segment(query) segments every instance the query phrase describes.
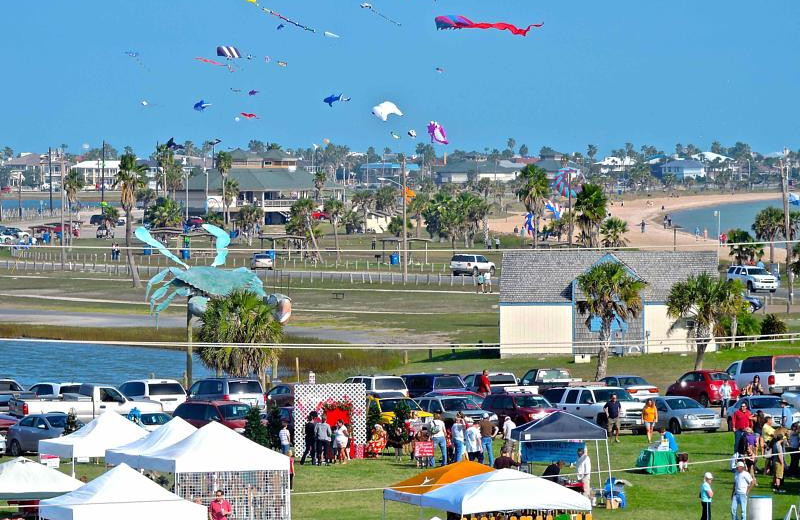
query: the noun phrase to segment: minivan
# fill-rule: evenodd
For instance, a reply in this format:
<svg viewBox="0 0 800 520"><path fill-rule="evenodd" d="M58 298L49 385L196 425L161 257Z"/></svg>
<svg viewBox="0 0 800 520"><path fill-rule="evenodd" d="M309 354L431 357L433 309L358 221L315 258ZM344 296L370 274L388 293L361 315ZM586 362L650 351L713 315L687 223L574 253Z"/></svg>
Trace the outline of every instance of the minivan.
<svg viewBox="0 0 800 520"><path fill-rule="evenodd" d="M190 400L231 400L262 408L266 407L266 396L260 381L256 379L242 378L207 378L196 381L188 390L187 395Z"/></svg>
<svg viewBox="0 0 800 520"><path fill-rule="evenodd" d="M466 386L461 378L458 374L424 374L410 374L402 376L408 389L409 398L417 398L435 390L466 390Z"/></svg>

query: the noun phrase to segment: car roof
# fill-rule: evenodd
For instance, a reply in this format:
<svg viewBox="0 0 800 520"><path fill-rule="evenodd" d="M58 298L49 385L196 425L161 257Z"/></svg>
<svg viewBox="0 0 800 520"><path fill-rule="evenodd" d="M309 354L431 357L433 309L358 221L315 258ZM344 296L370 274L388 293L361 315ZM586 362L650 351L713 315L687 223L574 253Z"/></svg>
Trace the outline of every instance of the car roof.
<svg viewBox="0 0 800 520"><path fill-rule="evenodd" d="M150 384L166 384L164 383L172 384L176 384L174 383L180 384L180 382L176 380L172 379L138 379L134 380L129 380L124 382L123 384L128 383L138 382Z"/></svg>
<svg viewBox="0 0 800 520"><path fill-rule="evenodd" d="M206 404L213 405L236 404L240 404L247 405L239 401L233 400L216 400L194 399L190 399L181 404Z"/></svg>
<svg viewBox="0 0 800 520"><path fill-rule="evenodd" d="M455 373L413 373L409 374L404 374L400 377L421 376L425 376L440 377L447 376L449 377L456 376L460 377L460 375Z"/></svg>

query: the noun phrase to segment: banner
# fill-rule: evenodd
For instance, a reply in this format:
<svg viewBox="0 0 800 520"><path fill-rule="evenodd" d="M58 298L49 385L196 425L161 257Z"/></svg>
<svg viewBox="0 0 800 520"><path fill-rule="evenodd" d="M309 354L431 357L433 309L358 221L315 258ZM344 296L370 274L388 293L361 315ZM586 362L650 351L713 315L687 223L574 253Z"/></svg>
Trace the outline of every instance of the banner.
<svg viewBox="0 0 800 520"><path fill-rule="evenodd" d="M534 462L544 462L549 463L561 460L568 464L573 464L578 461L577 450L581 448L585 449L585 443L578 441L543 441L539 442L523 442L521 449L523 463Z"/></svg>
<svg viewBox="0 0 800 520"><path fill-rule="evenodd" d="M434 443L431 441L416 441L414 444L414 457L434 457Z"/></svg>

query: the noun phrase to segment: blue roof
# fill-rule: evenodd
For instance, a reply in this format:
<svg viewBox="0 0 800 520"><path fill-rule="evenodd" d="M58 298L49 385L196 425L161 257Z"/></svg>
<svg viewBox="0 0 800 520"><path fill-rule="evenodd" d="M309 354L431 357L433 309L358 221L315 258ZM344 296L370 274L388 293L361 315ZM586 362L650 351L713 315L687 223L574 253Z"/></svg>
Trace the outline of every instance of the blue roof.
<svg viewBox="0 0 800 520"><path fill-rule="evenodd" d="M365 169L390 170L400 170L401 166L399 163L383 163L379 162L377 163L366 163L362 164L359 168L363 170ZM419 165L412 163L406 163L406 171L419 171Z"/></svg>
<svg viewBox="0 0 800 520"><path fill-rule="evenodd" d="M698 161L692 160L675 160L667 162L662 167L673 167L690 168L699 169L704 168L704 165Z"/></svg>

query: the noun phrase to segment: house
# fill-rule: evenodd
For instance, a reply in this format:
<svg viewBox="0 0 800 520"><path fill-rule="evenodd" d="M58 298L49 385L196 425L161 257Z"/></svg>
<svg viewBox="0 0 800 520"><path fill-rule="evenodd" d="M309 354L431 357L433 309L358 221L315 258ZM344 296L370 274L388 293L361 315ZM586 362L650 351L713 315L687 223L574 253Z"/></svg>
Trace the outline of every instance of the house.
<svg viewBox="0 0 800 520"><path fill-rule="evenodd" d="M602 262L622 263L631 275L648 283L641 295L645 307L638 317L615 323L613 344L639 347L642 352L689 351L695 346L689 336L692 323L681 319L671 332L673 321L667 315L666 299L674 283L704 272L717 276L717 258L715 252L579 251L536 250L504 252L502 259L500 306L500 356L518 355L571 354L595 353L599 348L579 343L599 340L599 320L594 320L590 329L586 324L587 316L580 314L576 303L584 298L577 285L577 278L595 265Z"/></svg>
<svg viewBox="0 0 800 520"><path fill-rule="evenodd" d="M635 160L630 157L623 157L621 158L613 156L609 156L600 161L593 164L598 167L597 169L601 174L618 173L622 173L631 169L635 164Z"/></svg>
<svg viewBox="0 0 800 520"><path fill-rule="evenodd" d="M674 175L678 181L682 181L689 179L705 178L706 174L705 166L700 162L695 160L679 159L675 159L667 162L661 166L660 173L662 178L666 175Z"/></svg>
<svg viewBox="0 0 800 520"><path fill-rule="evenodd" d="M465 160L450 161L445 165L435 168L437 183L442 184L448 183L461 184L465 184L471 179L479 180L485 178L489 179L496 182L509 182L515 179L523 165L518 165L514 164L509 161L501 161L498 163L484 159L463 159Z"/></svg>
<svg viewBox="0 0 800 520"><path fill-rule="evenodd" d="M105 184L105 190L111 189L115 181L116 176L119 170L120 160L108 160L103 161L98 159L92 160L81 161L70 168L77 171L83 175L85 184L88 189L96 188L100 189L101 182Z"/></svg>
<svg viewBox="0 0 800 520"><path fill-rule="evenodd" d="M567 168L574 170L572 174L573 179L582 177L582 166L577 163L570 161L563 161L560 157L559 159L549 158L543 158L535 163L536 166L545 170L547 174L548 179L553 179L559 175L560 170Z"/></svg>
<svg viewBox="0 0 800 520"><path fill-rule="evenodd" d="M9 179L10 185L15 187L20 184L39 185L45 183L44 172L47 168L47 160L46 155L24 152L20 153L18 157L11 159L5 162L4 167L9 170ZM54 163L54 170L57 166Z"/></svg>

